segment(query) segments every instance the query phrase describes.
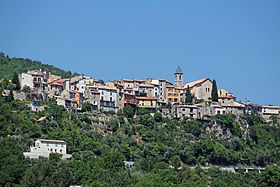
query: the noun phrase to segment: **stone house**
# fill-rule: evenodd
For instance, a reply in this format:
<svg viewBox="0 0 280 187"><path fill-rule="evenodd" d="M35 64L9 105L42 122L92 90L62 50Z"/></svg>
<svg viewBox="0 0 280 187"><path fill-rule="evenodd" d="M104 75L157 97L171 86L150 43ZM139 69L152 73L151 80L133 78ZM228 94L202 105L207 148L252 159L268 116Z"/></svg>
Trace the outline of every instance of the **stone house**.
<svg viewBox="0 0 280 187"><path fill-rule="evenodd" d="M236 98L235 96L231 95L220 95L222 96L218 96L218 101L220 105L227 106L234 105Z"/></svg>
<svg viewBox="0 0 280 187"><path fill-rule="evenodd" d="M244 114L245 112L245 105L239 102L234 101L232 105L221 105L222 108L226 110L225 111L226 114L231 113L237 116L240 116Z"/></svg>
<svg viewBox="0 0 280 187"><path fill-rule="evenodd" d="M42 71L38 70L32 70L25 73L21 73L19 76L19 80L21 88L22 90L24 86L26 86L30 87L31 90L36 89L36 90L38 89L45 90L45 89L47 86L47 81L46 76Z"/></svg>
<svg viewBox="0 0 280 187"><path fill-rule="evenodd" d="M198 110L199 110L198 106L194 105L174 105L174 109L172 109L176 111L174 111L175 115L174 117L178 119L183 119L185 117L196 119L199 117L198 114Z"/></svg>
<svg viewBox="0 0 280 187"><path fill-rule="evenodd" d="M82 75L77 75L79 76L71 77L70 82L70 90L79 90L80 85L78 85L82 83L80 81L84 79L84 76Z"/></svg>
<svg viewBox="0 0 280 187"><path fill-rule="evenodd" d="M186 90L188 86L190 89L191 94L198 99L202 99L206 101L210 98L211 98L212 86L212 82L209 78L205 78L203 79L187 83L184 87Z"/></svg>
<svg viewBox="0 0 280 187"><path fill-rule="evenodd" d="M53 96L56 95L60 95L63 90L70 90L70 78L66 79L63 79L55 80L51 82L48 83L48 91L49 95Z"/></svg>
<svg viewBox="0 0 280 187"><path fill-rule="evenodd" d="M225 108L220 105L213 105L213 106L215 109L215 115L220 114L226 114L226 108Z"/></svg>
<svg viewBox="0 0 280 187"><path fill-rule="evenodd" d="M77 113L78 107L77 100L76 102L74 98L64 98L60 96L57 96L56 99L57 104L62 106L66 109L69 110L74 113Z"/></svg>
<svg viewBox="0 0 280 187"><path fill-rule="evenodd" d="M277 116L278 120L280 117L280 106L272 106L268 105L264 105L260 108L262 108L261 111L261 113L260 113L263 118L268 122L272 119L269 118L273 115Z"/></svg>
<svg viewBox="0 0 280 187"><path fill-rule="evenodd" d="M155 97L154 90L154 86L150 84L140 84L138 85L139 91L138 95L140 96Z"/></svg>
<svg viewBox="0 0 280 187"><path fill-rule="evenodd" d="M206 103L200 103L202 104L197 104L198 108L198 118L201 119L208 120L212 118L214 115L215 117L216 112L215 111L215 106L214 108L211 104L210 106L205 104Z"/></svg>
<svg viewBox="0 0 280 187"><path fill-rule="evenodd" d="M92 105L92 109L95 110L100 109L100 92L96 90L91 90L90 93L91 93L88 98L88 102Z"/></svg>
<svg viewBox="0 0 280 187"><path fill-rule="evenodd" d="M157 95L158 102L162 103L166 103L167 102L166 97L166 88L167 86L171 86L172 84L166 80L162 79L149 78L147 79L150 84L154 84L158 85L158 97Z"/></svg>
<svg viewBox="0 0 280 187"><path fill-rule="evenodd" d="M146 97L136 96L137 108L144 108L146 109L152 114L156 112L157 102L157 98L155 97Z"/></svg>
<svg viewBox="0 0 280 187"><path fill-rule="evenodd" d="M118 110L118 93L116 88L112 88L105 86L100 86L99 85L98 90L100 94L100 108L107 111L110 110L117 112Z"/></svg>

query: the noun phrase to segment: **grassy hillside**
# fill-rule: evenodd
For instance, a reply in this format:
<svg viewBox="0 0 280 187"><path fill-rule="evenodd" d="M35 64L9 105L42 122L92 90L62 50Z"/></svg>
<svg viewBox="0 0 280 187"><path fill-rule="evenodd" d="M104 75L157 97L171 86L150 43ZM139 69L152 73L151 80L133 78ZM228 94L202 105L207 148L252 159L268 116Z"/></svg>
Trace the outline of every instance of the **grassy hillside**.
<svg viewBox="0 0 280 187"><path fill-rule="evenodd" d="M19 74L23 72L27 72L29 70L41 69L44 70L51 72L53 74L61 76L64 78L71 77L72 75L73 74L69 71L65 71L51 65L43 64L41 62L37 61L33 61L29 59L17 58L10 58L3 53L1 51L0 56L0 79L12 79L14 74L15 73Z"/></svg>

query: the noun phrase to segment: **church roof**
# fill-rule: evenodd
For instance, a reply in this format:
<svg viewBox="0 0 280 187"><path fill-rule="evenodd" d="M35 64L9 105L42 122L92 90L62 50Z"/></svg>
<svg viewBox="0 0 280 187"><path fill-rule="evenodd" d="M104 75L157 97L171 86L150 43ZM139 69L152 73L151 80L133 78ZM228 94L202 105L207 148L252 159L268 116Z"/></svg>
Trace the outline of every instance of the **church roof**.
<svg viewBox="0 0 280 187"><path fill-rule="evenodd" d="M206 78L199 80L187 83L184 87L185 88L187 88L189 86L191 88L199 84L201 84L206 81L208 80L211 81L209 78Z"/></svg>

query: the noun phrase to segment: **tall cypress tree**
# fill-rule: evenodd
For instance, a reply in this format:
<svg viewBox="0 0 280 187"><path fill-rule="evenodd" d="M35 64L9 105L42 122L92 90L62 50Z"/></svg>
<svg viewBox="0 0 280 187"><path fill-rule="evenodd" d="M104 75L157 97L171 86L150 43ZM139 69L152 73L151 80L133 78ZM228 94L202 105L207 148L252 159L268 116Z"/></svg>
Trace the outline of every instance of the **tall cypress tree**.
<svg viewBox="0 0 280 187"><path fill-rule="evenodd" d="M218 92L216 82L217 81L213 80L212 87L212 94L211 92L212 101L218 102Z"/></svg>
<svg viewBox="0 0 280 187"><path fill-rule="evenodd" d="M186 92L186 98L185 103L187 104L191 104L192 102L192 98L189 86L188 85Z"/></svg>

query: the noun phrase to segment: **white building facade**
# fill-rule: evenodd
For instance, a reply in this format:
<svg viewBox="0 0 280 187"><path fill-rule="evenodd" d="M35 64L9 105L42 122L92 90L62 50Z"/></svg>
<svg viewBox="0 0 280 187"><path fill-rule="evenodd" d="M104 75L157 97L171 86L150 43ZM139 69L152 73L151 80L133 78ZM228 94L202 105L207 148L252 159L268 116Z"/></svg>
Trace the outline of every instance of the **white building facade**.
<svg viewBox="0 0 280 187"><path fill-rule="evenodd" d="M70 158L72 155L66 153L66 141L56 140L39 139L35 141L35 145L34 147L30 147L30 152L25 152L23 153L25 157L31 158L35 158L44 157L48 158L50 153L57 153L62 155L62 159Z"/></svg>

